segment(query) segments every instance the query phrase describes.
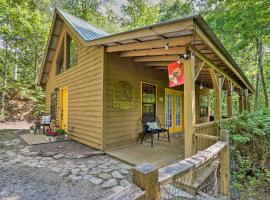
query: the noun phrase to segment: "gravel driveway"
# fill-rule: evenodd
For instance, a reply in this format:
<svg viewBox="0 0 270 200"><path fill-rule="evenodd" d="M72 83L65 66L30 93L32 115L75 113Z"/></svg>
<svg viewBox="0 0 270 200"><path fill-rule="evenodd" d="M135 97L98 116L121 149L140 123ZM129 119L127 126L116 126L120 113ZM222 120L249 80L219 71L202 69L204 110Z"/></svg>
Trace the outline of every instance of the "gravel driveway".
<svg viewBox="0 0 270 200"><path fill-rule="evenodd" d="M27 145L18 135L28 133L28 131L22 130L0 130L0 199L7 200L18 200L53 199L58 200L62 199L69 200L81 200L85 199L94 200L100 200L105 198L111 194L122 189L131 182L131 166L121 162L76 142L72 141L39 145L31 147Z"/></svg>

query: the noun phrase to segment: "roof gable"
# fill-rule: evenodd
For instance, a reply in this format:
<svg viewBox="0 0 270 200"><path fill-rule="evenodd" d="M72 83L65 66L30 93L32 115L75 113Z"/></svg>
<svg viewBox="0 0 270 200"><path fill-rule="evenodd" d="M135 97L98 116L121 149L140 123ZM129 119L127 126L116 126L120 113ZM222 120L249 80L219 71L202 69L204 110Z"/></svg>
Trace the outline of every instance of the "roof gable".
<svg viewBox="0 0 270 200"><path fill-rule="evenodd" d="M84 20L74 16L68 13L58 9L55 9L54 15L48 39L46 50L44 55L44 59L43 63L41 67L41 72L39 78L39 84L43 86L46 82L47 78L52 62L53 56L55 53L57 43L58 43L60 31L63 24L64 22L69 27L82 42L84 44L93 40L95 40L109 35L110 34L106 32L101 30L90 24Z"/></svg>
<svg viewBox="0 0 270 200"><path fill-rule="evenodd" d="M83 40L88 42L89 41L103 37L110 35L110 34L102 30L101 30L85 21L86 20L81 19L70 14L61 10L57 9L57 11L59 14L71 27Z"/></svg>

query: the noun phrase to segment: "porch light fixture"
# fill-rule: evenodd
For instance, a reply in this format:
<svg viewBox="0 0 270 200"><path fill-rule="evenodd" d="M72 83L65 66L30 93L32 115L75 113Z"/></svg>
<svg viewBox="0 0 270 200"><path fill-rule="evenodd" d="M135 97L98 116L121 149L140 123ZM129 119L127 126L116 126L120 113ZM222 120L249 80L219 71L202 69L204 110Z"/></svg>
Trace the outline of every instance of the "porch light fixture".
<svg viewBox="0 0 270 200"><path fill-rule="evenodd" d="M169 48L169 43L167 42L164 48L166 49L164 50L168 50Z"/></svg>
<svg viewBox="0 0 270 200"><path fill-rule="evenodd" d="M202 81L200 84L200 87L199 87L201 91L204 87L203 84L202 85Z"/></svg>
<svg viewBox="0 0 270 200"><path fill-rule="evenodd" d="M182 59L187 60L190 56L190 52L185 52L187 53L181 54L179 55L179 59Z"/></svg>
<svg viewBox="0 0 270 200"><path fill-rule="evenodd" d="M201 78L201 80L199 88L201 91L205 86L206 88L205 84Z"/></svg>

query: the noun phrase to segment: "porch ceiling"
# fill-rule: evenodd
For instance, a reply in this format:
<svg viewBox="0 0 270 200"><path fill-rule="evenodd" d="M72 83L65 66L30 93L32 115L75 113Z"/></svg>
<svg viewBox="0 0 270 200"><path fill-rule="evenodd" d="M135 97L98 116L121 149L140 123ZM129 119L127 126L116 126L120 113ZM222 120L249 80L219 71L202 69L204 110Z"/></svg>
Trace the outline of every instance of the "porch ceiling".
<svg viewBox="0 0 270 200"><path fill-rule="evenodd" d="M223 49L219 47L220 43L216 45L217 42L208 42L208 36L202 34L198 31L200 28L196 22L186 19L186 23L182 24L184 22L172 24L163 24L142 29L132 32L122 33L123 37L120 39L121 34L112 35L110 41L108 37L101 45L106 46L106 53L114 53L119 55L119 57L130 58L135 62L140 63L144 63L145 67L153 68L159 70L167 71L167 65L171 62L178 60L180 55L190 51L190 47L194 48L207 59L216 66L219 72L229 79L233 81L236 86L243 89L247 88L253 93L253 89L248 81L239 68L234 66L235 63L231 63L229 58L225 54L221 53ZM206 63L205 63L196 80L197 83L202 83L209 88L213 88L211 77L208 69L210 66ZM198 68L200 64L204 60L197 58L195 67ZM148 31L143 37L142 30ZM224 84L224 89L226 89L226 84Z"/></svg>
<svg viewBox="0 0 270 200"><path fill-rule="evenodd" d="M161 71L167 72L167 68L168 64L179 59L179 55L186 53L188 50L189 45L191 45L199 51L220 69L237 82L241 83L237 76L231 71L220 57L211 49L209 45L198 36L192 28L189 30L180 31L167 34L162 34L157 36L136 38L131 40L125 40L112 43L103 44L106 46L106 52L118 54L119 57L127 58L131 58L135 62L140 63L144 63L144 66L158 70L163 70ZM210 67L205 63L196 80L197 83L201 83L205 86L211 88L213 87L211 77L208 68ZM199 68L203 61L196 58L195 68ZM224 89L226 89L226 84L224 84ZM168 49L164 47L168 45Z"/></svg>

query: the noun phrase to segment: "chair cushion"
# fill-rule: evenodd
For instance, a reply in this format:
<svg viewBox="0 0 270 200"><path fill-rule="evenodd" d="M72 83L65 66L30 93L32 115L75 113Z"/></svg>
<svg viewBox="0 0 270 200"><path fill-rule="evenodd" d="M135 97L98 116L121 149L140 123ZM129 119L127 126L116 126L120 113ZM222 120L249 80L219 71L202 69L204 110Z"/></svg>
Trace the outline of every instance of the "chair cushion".
<svg viewBox="0 0 270 200"><path fill-rule="evenodd" d="M147 124L149 128L150 129L154 129L152 130L158 129L159 129L159 128L156 122L147 122Z"/></svg>
<svg viewBox="0 0 270 200"><path fill-rule="evenodd" d="M42 116L42 118L41 123L44 124L50 124L51 122L51 116L49 115L47 116Z"/></svg>

